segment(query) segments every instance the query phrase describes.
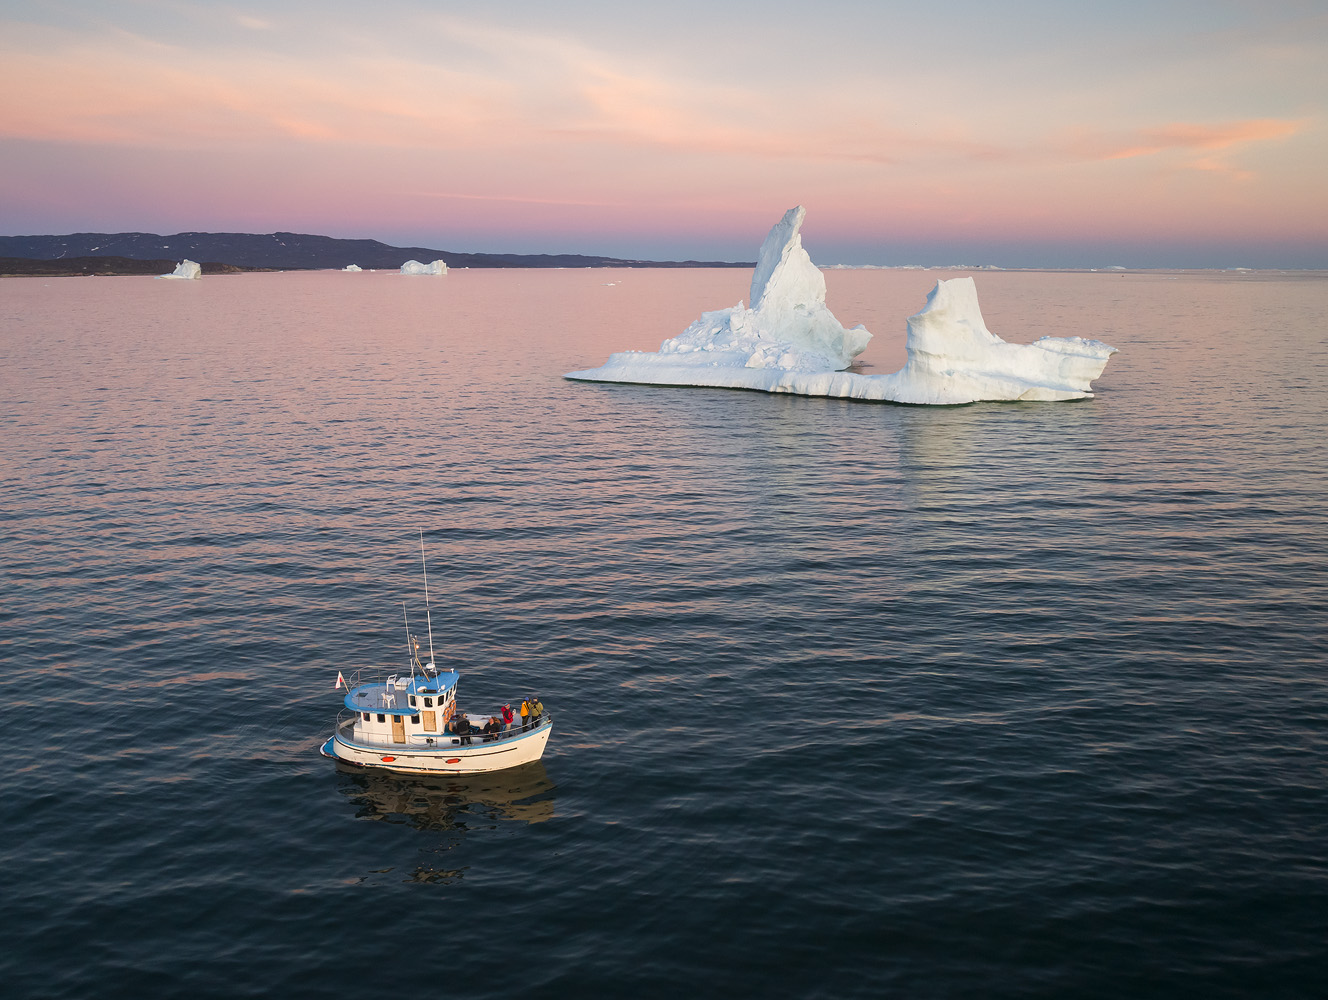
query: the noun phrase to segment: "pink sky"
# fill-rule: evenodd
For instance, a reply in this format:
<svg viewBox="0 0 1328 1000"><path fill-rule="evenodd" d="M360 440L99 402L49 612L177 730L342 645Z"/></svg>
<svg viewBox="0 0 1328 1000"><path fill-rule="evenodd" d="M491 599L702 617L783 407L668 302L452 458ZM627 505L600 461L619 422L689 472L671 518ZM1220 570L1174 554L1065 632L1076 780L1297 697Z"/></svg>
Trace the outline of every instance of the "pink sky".
<svg viewBox="0 0 1328 1000"><path fill-rule="evenodd" d="M293 230L458 250L575 251L633 256L750 259L766 228L791 204L807 206L806 243L818 262L1328 267L1328 147L1323 116L1328 79L1328 18L1315 3L1122 3L1090 10L1049 3L918 5L830 2L815 9L793 4L678 4L634 13L614 4L503 4L500 11L441 3L224 5L145 0L114 5L9 3L0 24L1 229L7 234L83 231Z"/></svg>

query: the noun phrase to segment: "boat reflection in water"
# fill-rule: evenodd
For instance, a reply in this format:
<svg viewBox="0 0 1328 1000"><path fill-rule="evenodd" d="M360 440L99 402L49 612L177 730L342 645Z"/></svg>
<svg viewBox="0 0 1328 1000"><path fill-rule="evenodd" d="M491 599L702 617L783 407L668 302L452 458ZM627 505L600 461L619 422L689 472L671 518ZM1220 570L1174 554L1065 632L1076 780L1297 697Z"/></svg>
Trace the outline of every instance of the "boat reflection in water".
<svg viewBox="0 0 1328 1000"><path fill-rule="evenodd" d="M342 792L358 806L357 817L413 826L419 830L463 832L474 827L492 827L501 821L537 823L554 818L554 785L541 761L499 771L455 777L409 774L337 764L337 770L343 777Z"/></svg>

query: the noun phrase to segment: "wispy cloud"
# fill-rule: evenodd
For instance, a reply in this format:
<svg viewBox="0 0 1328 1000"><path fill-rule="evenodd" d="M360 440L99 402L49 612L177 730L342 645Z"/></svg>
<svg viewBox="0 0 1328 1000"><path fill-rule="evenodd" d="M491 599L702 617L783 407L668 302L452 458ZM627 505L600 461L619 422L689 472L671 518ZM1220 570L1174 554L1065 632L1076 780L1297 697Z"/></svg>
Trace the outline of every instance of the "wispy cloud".
<svg viewBox="0 0 1328 1000"><path fill-rule="evenodd" d="M1114 140L1107 138L1098 140L1102 145L1092 154L1101 159L1126 159L1172 151L1193 152L1214 152L1249 143L1285 138L1303 130L1303 122L1272 119L1259 119L1215 124L1173 123L1162 127L1142 129L1133 135Z"/></svg>
<svg viewBox="0 0 1328 1000"><path fill-rule="evenodd" d="M1079 219L1103 212L1093 195L1106 175L1121 181L1117 192L1156 225L1160 191L1196 219L1219 187L1242 204L1322 203L1322 184L1307 167L1324 148L1322 99L1310 87L1263 81L1272 55L1247 56L1246 76L1222 89L1219 44L1196 45L1181 66L1168 50L1176 35L1158 37L1149 62L1107 66L1077 33L1063 32L1064 48L1046 44L1006 52L970 29L967 47L898 44L891 57L872 58L872 38L855 39L854 59L840 58L844 37L810 24L817 58L771 27L698 52L692 29L663 41L590 20L584 10L549 18L487 12L456 16L440 5L392 4L384 11L331 3L325 11L300 3L202 5L164 0L140 0L135 17L116 13L36 23L0 22L0 138L31 140L33 162L77 162L48 143L103 147L126 162L215 164L214 202L230 187L237 205L268 197L281 213L318 184L330 212L380 214L399 201L403 217L415 218L421 205L449 218L631 216L655 227L813 200L835 205L844 225L896 225L907 216L924 232L943 217L967 228ZM898 37L896 20L855 8L851 23L876 21L882 39ZM1312 62L1313 44L1289 59L1303 76ZM35 192L48 183L40 166L24 182ZM131 197L132 170L109 197ZM739 14L715 14L732 29Z"/></svg>
<svg viewBox="0 0 1328 1000"><path fill-rule="evenodd" d="M255 49L192 50L119 30L95 37L13 24L0 37L0 87L28 98L0 106L0 134L28 139L173 146L293 139L421 149L505 148L526 146L654 148L695 156L718 155L752 161L773 159L838 160L889 165L913 148L936 151L950 142L855 118L838 120L824 112L824 95L792 89L779 92L686 78L561 36L530 34L455 19L434 18L424 28L436 33L441 55L432 61L381 53L371 47L325 60Z"/></svg>
<svg viewBox="0 0 1328 1000"><path fill-rule="evenodd" d="M1253 172L1233 164L1227 154L1254 144L1286 139L1306 131L1308 123L1302 120L1270 119L1254 119L1219 123L1194 123L1180 122L1109 135L1078 134L1066 143L1065 147L1072 155L1091 160L1112 161L1171 155L1170 165L1183 169L1225 174L1237 180L1247 181L1253 178Z"/></svg>
<svg viewBox="0 0 1328 1000"><path fill-rule="evenodd" d="M1305 127L1301 121L1267 118L1213 124L1177 123L1112 133L986 138L992 126L951 116L943 125L892 119L883 100L866 91L845 103L816 88L755 81L749 86L694 78L562 35L523 31L459 17L428 15L413 26L439 51L432 61L384 53L377 44L340 52L332 59L257 48L195 50L121 31L93 35L8 24L0 42L0 89L28 97L0 106L0 134L21 138L166 146L284 140L437 150L560 149L566 155L601 148L660 150L688 158L721 157L731 162L797 161L895 168L901 165L1034 162L1062 157L1107 161L1181 153L1183 166L1210 171L1227 170L1225 153L1239 147L1293 136ZM247 29L268 31L271 23L248 14L234 15Z"/></svg>
<svg viewBox="0 0 1328 1000"><path fill-rule="evenodd" d="M529 205L598 208L628 208L628 203L621 201L607 201L572 199L543 198L431 191L413 191L404 193L405 197L414 197L446 200L490 202Z"/></svg>

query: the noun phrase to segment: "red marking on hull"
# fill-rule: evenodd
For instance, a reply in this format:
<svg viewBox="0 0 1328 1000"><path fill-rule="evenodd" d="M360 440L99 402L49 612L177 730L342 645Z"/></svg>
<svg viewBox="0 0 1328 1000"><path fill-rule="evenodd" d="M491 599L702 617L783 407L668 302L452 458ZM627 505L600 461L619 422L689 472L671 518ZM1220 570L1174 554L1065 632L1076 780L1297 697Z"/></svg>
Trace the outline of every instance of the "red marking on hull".
<svg viewBox="0 0 1328 1000"><path fill-rule="evenodd" d="M452 764L459 763L461 759L459 758L450 758L445 760L445 763Z"/></svg>
<svg viewBox="0 0 1328 1000"><path fill-rule="evenodd" d="M379 759L383 762L393 762L396 758L393 756L384 756Z"/></svg>

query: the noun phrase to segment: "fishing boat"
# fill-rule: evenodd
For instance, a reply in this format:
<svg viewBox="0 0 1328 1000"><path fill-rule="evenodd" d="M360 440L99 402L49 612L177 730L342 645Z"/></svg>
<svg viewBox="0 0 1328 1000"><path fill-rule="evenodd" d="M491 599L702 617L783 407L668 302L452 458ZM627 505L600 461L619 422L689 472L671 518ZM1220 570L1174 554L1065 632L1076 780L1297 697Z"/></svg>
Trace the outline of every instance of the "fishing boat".
<svg viewBox="0 0 1328 1000"><path fill-rule="evenodd" d="M429 661L421 661L419 640L411 634L404 607L410 673L371 668L359 671L348 682L339 670L335 689L346 688L343 705L332 736L320 747L323 755L349 765L382 768L398 772L457 775L496 771L540 760L552 732L552 719L537 698L525 699L533 704L531 714L503 721L502 711L476 716L459 710L457 696L459 671L436 667L429 615ZM427 565L424 565L426 616L428 612Z"/></svg>

